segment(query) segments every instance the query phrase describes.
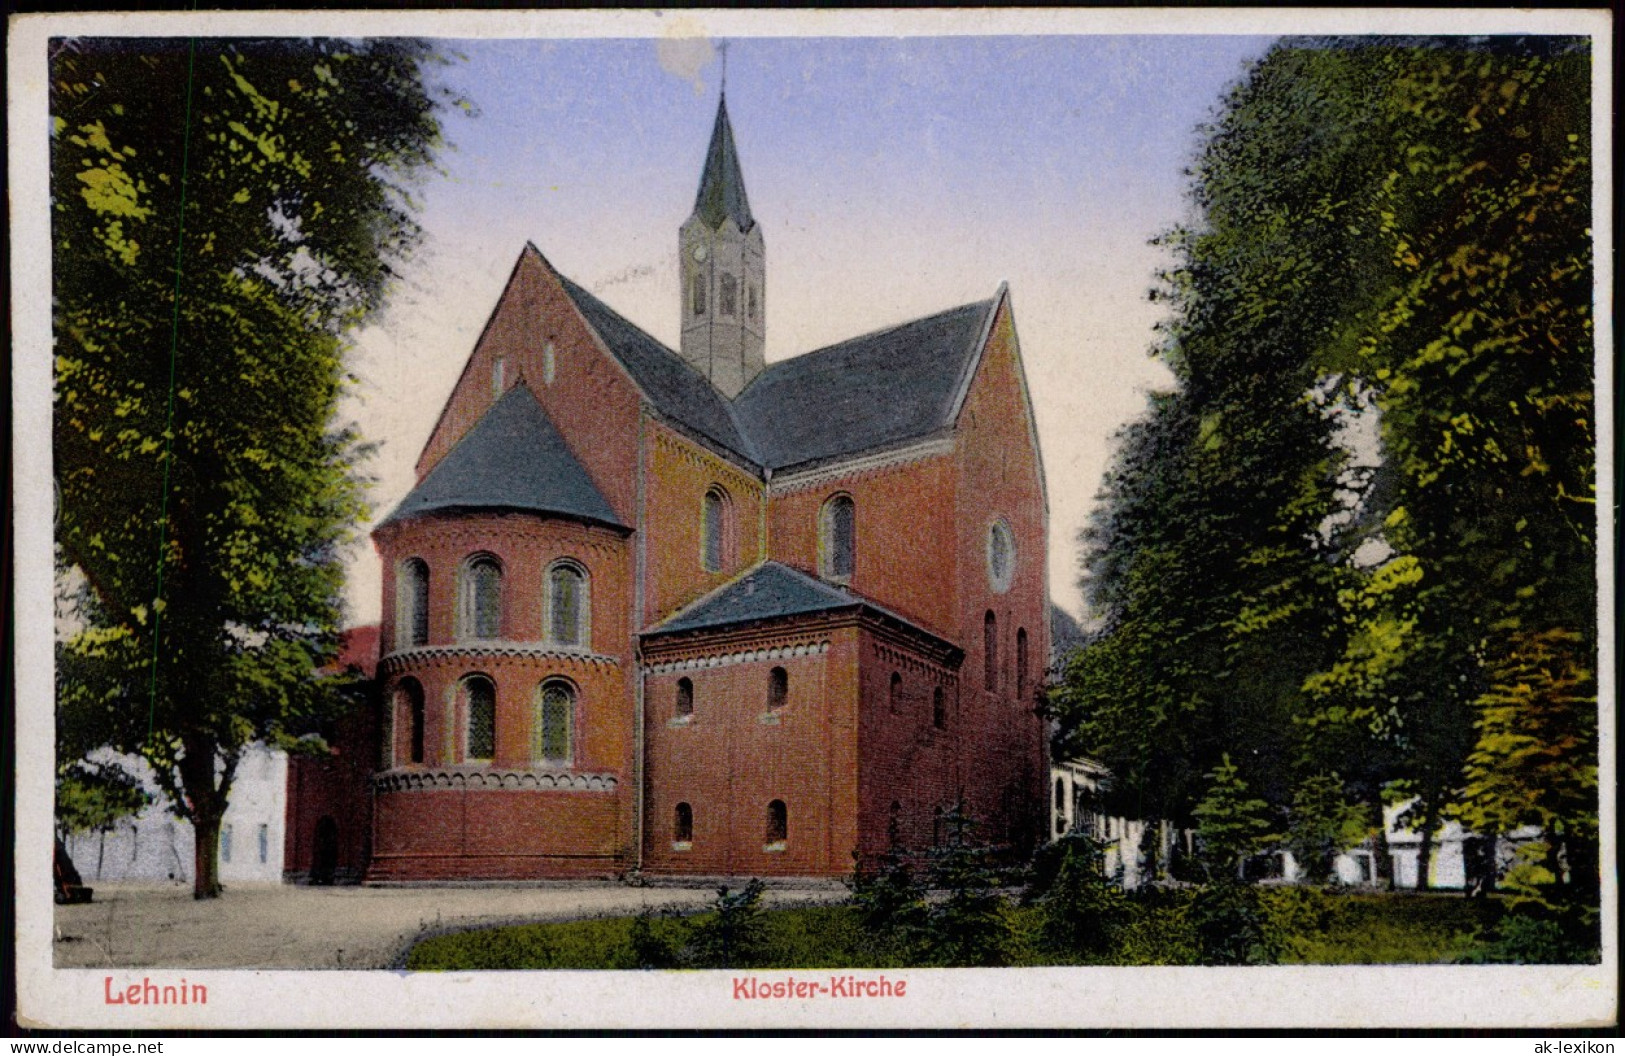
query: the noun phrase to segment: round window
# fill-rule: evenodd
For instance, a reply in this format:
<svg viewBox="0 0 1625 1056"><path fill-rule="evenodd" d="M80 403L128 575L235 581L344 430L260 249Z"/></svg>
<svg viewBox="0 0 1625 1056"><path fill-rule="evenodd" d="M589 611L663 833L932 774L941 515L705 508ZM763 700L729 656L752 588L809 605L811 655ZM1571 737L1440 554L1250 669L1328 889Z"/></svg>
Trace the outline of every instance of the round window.
<svg viewBox="0 0 1625 1056"><path fill-rule="evenodd" d="M1013 579L1016 555L1013 535L1007 523L1003 519L993 522L989 530L987 545L987 563L990 585L995 593L1003 593L1009 590Z"/></svg>

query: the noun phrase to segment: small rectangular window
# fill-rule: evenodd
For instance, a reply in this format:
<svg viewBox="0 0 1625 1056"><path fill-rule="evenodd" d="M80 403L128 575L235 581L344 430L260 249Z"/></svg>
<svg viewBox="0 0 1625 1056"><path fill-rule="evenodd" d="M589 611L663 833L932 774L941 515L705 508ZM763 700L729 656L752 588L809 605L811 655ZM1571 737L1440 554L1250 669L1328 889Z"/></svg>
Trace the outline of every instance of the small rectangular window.
<svg viewBox="0 0 1625 1056"><path fill-rule="evenodd" d="M268 862L269 850L269 829L267 824L260 824L258 827L258 861L263 864Z"/></svg>
<svg viewBox="0 0 1625 1056"><path fill-rule="evenodd" d="M227 863L231 862L232 848L232 838L233 832L231 824L227 824L222 827L219 840L219 848L220 860Z"/></svg>
<svg viewBox="0 0 1625 1056"><path fill-rule="evenodd" d="M494 395L500 396L504 390L505 384L505 357L495 357L492 370L492 386Z"/></svg>
<svg viewBox="0 0 1625 1056"><path fill-rule="evenodd" d="M719 280L719 314L728 317L733 317L736 313L737 287L737 280L733 275L724 273Z"/></svg>

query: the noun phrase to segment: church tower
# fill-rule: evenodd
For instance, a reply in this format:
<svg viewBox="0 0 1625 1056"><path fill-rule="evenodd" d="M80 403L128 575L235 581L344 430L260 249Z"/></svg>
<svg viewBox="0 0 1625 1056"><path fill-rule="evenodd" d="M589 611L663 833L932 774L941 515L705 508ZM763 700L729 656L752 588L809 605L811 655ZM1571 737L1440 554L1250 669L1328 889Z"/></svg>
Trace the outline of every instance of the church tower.
<svg viewBox="0 0 1625 1056"><path fill-rule="evenodd" d="M680 227L679 240L681 294L681 355L729 399L737 396L764 367L765 259L762 231L752 217L723 94L720 101L692 215Z"/></svg>

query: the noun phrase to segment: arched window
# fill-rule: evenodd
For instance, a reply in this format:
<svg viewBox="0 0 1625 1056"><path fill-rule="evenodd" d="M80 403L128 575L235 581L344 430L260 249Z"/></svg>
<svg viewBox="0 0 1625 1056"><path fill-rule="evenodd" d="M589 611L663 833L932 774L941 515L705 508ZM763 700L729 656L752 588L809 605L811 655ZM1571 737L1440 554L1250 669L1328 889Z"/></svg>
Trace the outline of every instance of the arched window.
<svg viewBox="0 0 1625 1056"><path fill-rule="evenodd" d="M888 839L888 846L895 849L901 846L901 805L899 801L893 800L889 806L887 831Z"/></svg>
<svg viewBox="0 0 1625 1056"><path fill-rule="evenodd" d="M494 360L492 370L492 385L493 395L500 397L505 389L506 374L505 369L505 357L498 356Z"/></svg>
<svg viewBox="0 0 1625 1056"><path fill-rule="evenodd" d="M707 572L717 572L723 569L727 553L726 540L729 525L727 496L720 488L714 487L706 492L702 504L702 565Z"/></svg>
<svg viewBox="0 0 1625 1056"><path fill-rule="evenodd" d="M734 275L724 272L719 279L719 314L730 318L736 314L737 292L737 280Z"/></svg>
<svg viewBox="0 0 1625 1056"><path fill-rule="evenodd" d="M747 314L750 321L755 322L758 315L758 292L755 283L747 283Z"/></svg>
<svg viewBox="0 0 1625 1056"><path fill-rule="evenodd" d="M547 639L554 644L572 647L581 647L588 644L590 636L590 607L588 597L588 579L583 569L573 563L561 562L550 567L547 578L547 598L546 603Z"/></svg>
<svg viewBox="0 0 1625 1056"><path fill-rule="evenodd" d="M501 569L496 559L489 556L481 556L472 559L464 565L461 585L459 638L467 639L495 639L501 636Z"/></svg>
<svg viewBox="0 0 1625 1056"><path fill-rule="evenodd" d="M902 675L894 671L890 676L888 698L889 710L894 714L900 713L902 702Z"/></svg>
<svg viewBox="0 0 1625 1056"><path fill-rule="evenodd" d="M423 763L423 691L416 680L408 678L403 680L397 685L383 714L384 722L381 731L381 746L380 761L382 768L387 769L396 765L397 753L396 731L403 727L408 731L408 758L411 763Z"/></svg>
<svg viewBox="0 0 1625 1056"><path fill-rule="evenodd" d="M544 383L551 385L554 379L556 370L556 357L555 346L552 340L548 340L544 346L542 364L542 375Z"/></svg>
<svg viewBox="0 0 1625 1056"><path fill-rule="evenodd" d="M1028 642L1027 633L1024 628L1020 628L1017 633L1016 644L1016 667L1017 697L1018 701L1025 701L1028 691Z"/></svg>
<svg viewBox="0 0 1625 1056"><path fill-rule="evenodd" d="M421 764L426 760L425 743L426 710L423 692L416 682L409 682L409 713L410 735L409 757L410 763Z"/></svg>
<svg viewBox="0 0 1625 1056"><path fill-rule="evenodd" d="M843 582L851 579L855 566L855 504L849 495L836 495L824 504L820 517L820 554L821 572L825 578Z"/></svg>
<svg viewBox="0 0 1625 1056"><path fill-rule="evenodd" d="M401 704L401 694L398 690L395 695L381 705L378 710L379 716L378 743L379 747L378 766L379 770L388 770L394 766L395 758L395 713Z"/></svg>
<svg viewBox="0 0 1625 1056"><path fill-rule="evenodd" d="M1008 524L1001 519L990 525L987 542L987 569L991 589L996 593L1002 594L1008 591L1013 581L1016 554L1013 534Z"/></svg>
<svg viewBox="0 0 1625 1056"><path fill-rule="evenodd" d="M989 609L984 616L984 685L986 690L994 692L997 688L997 657L998 645L997 622L995 614Z"/></svg>
<svg viewBox="0 0 1625 1056"><path fill-rule="evenodd" d="M465 737L464 760L474 762L490 762L494 756L495 743L496 697L494 683L482 676L471 676L463 681L465 721Z"/></svg>
<svg viewBox="0 0 1625 1056"><path fill-rule="evenodd" d="M774 667L770 673L767 701L767 711L776 712L784 706L787 701L788 693L788 676L786 670L781 667Z"/></svg>
<svg viewBox="0 0 1625 1056"><path fill-rule="evenodd" d="M770 802L767 810L766 843L769 849L782 849L787 841L788 826L786 805L782 800L777 799Z"/></svg>
<svg viewBox="0 0 1625 1056"><path fill-rule="evenodd" d="M681 802L676 805L674 813L673 843L679 845L673 849L686 850L692 842L693 836L693 812L689 803Z"/></svg>
<svg viewBox="0 0 1625 1056"><path fill-rule="evenodd" d="M696 316L703 316L707 312L708 294L706 274L702 271L696 271L693 276L692 295L692 314Z"/></svg>
<svg viewBox="0 0 1625 1056"><path fill-rule="evenodd" d="M575 695L571 686L560 680L552 680L544 683L538 690L532 721L532 759L537 762L553 765L569 765L572 761L572 740L575 700Z"/></svg>
<svg viewBox="0 0 1625 1056"><path fill-rule="evenodd" d="M932 716L933 726L938 729L944 729L946 725L946 716L945 697L943 689L939 686L933 688L932 701Z"/></svg>
<svg viewBox="0 0 1625 1056"><path fill-rule="evenodd" d="M402 562L398 569L396 596L396 623L395 634L397 647L401 649L428 644L429 569L421 559L412 558Z"/></svg>
<svg viewBox="0 0 1625 1056"><path fill-rule="evenodd" d="M692 681L686 677L678 679L675 706L675 716L680 719L686 719L692 717L694 709L694 687Z"/></svg>

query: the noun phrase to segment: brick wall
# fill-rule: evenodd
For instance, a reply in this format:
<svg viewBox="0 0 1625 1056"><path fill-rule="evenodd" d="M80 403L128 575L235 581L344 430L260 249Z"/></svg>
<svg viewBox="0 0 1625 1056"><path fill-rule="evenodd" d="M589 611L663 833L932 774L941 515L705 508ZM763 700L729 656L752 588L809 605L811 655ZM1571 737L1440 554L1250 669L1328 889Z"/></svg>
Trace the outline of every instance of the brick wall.
<svg viewBox="0 0 1625 1056"><path fill-rule="evenodd" d="M667 427L652 421L645 424L647 473L644 528L647 548L645 626L650 626L762 560L766 552L763 533L763 488L760 481L707 449ZM715 572L707 571L702 562L702 505L707 492L716 488L726 496L723 565Z"/></svg>
<svg viewBox="0 0 1625 1056"><path fill-rule="evenodd" d="M769 509L769 538L772 557L815 576L819 574L821 510L832 497L843 494L852 497L855 514L855 563L850 588L937 633L952 637L958 630L957 610L951 588L957 556L954 491L956 480L953 457L939 454L928 459L880 468L773 493Z"/></svg>
<svg viewBox="0 0 1625 1056"><path fill-rule="evenodd" d="M856 739L856 627L833 627L816 618L757 635L745 643L713 639L682 645L664 643L653 649L645 679L646 797L644 869L651 873L722 875L844 875L850 871L855 838ZM786 806L787 830L782 846L769 846L767 809L775 799ZM686 802L692 811L692 838L687 847L674 846L677 804ZM774 667L786 673L787 693L782 707L769 711L769 684ZM685 717L676 712L680 680L693 685L693 712Z"/></svg>
<svg viewBox="0 0 1625 1056"><path fill-rule="evenodd" d="M962 764L966 773L987 775L966 785L966 808L980 823L982 837L1027 847L1043 838L1047 764L1047 733L1033 706L1048 654L1046 530L1047 522L1035 435L1021 384L1018 345L1007 300L997 314L980 367L969 390L956 427L959 449L958 509L959 639L966 650L960 706L964 729L982 731L979 737L962 741ZM1000 518L1009 525L1015 542L1014 572L1008 590L1000 593L990 584L987 553L989 528ZM993 611L997 635L994 689L985 688L984 620ZM1021 630L1026 631L1028 664L1027 695L1018 700L1017 641Z"/></svg>

